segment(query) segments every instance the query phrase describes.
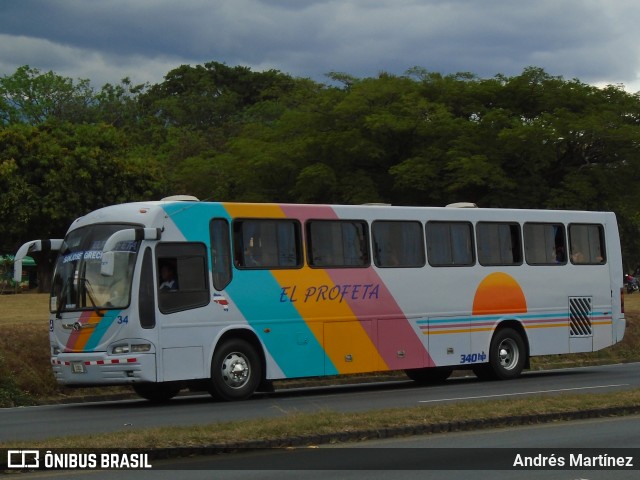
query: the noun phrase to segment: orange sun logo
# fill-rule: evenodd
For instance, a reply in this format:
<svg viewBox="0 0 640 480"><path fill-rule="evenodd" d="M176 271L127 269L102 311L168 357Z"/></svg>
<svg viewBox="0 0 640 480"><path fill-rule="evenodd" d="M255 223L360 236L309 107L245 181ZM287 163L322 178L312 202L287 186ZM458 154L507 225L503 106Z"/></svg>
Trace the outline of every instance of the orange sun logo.
<svg viewBox="0 0 640 480"><path fill-rule="evenodd" d="M514 278L507 274L500 272L489 274L479 285L474 298L472 315L511 313L522 313L527 312L526 298L521 288Z"/></svg>

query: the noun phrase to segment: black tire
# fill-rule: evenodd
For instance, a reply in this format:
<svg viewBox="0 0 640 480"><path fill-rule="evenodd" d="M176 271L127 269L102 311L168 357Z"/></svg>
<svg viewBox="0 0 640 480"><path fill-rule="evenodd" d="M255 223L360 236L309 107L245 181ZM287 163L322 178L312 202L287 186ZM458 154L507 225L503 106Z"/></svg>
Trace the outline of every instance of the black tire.
<svg viewBox="0 0 640 480"><path fill-rule="evenodd" d="M262 365L256 349L248 342L242 339L230 339L221 344L216 350L213 356L211 370L211 384L209 390L212 396L227 401L246 399L254 393L262 381Z"/></svg>
<svg viewBox="0 0 640 480"><path fill-rule="evenodd" d="M405 370L405 374L412 380L418 383L427 385L430 384L436 384L445 382L449 377L453 371L453 367L434 367L428 368L409 369Z"/></svg>
<svg viewBox="0 0 640 480"><path fill-rule="evenodd" d="M133 384L133 388L137 395L154 403L163 403L168 401L177 395L180 390L180 386L172 383L139 383L137 384Z"/></svg>
<svg viewBox="0 0 640 480"><path fill-rule="evenodd" d="M489 365L496 379L511 379L519 376L524 368L527 358L527 353L524 341L520 333L511 328L504 328L497 331L492 338L489 355Z"/></svg>

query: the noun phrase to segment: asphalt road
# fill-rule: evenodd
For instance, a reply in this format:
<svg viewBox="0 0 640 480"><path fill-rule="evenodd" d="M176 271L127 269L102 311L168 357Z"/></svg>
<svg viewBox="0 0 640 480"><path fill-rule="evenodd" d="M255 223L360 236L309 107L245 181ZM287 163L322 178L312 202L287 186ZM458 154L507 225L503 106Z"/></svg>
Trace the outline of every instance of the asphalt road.
<svg viewBox="0 0 640 480"><path fill-rule="evenodd" d="M580 393L599 393L640 387L640 363L577 368L539 372L527 372L519 379L503 382L482 382L473 377L452 378L443 385L423 387L409 381L388 382L353 386L323 387L278 391L274 393L257 395L247 401L228 403L214 401L207 395L176 398L166 405L153 405L143 400L134 400L0 409L0 442L9 443L16 440L36 440L70 435L144 429L150 427L199 425L234 420L285 416L292 412L312 412L323 411L354 412L385 408L406 407L454 402L467 402L541 394Z"/></svg>

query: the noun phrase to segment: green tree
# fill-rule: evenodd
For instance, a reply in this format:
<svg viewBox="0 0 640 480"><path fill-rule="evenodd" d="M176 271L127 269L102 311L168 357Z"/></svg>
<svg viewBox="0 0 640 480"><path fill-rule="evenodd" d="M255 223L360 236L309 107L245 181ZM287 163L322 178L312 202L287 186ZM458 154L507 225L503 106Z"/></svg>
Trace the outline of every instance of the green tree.
<svg viewBox="0 0 640 480"><path fill-rule="evenodd" d="M42 74L38 69L26 65L18 68L14 74L0 77L0 121L5 124L22 123L33 125L41 124L49 119L57 119L63 121L81 122L91 119L91 108L94 102L94 94L88 80L79 80L75 82L71 79L60 76L51 71Z"/></svg>
<svg viewBox="0 0 640 480"><path fill-rule="evenodd" d="M126 142L123 132L104 124L92 125L48 122L37 126L18 124L0 128L0 187L4 193L0 202L0 223L5 226L0 244L0 251L15 252L19 245L28 240L42 238L61 238L74 219L103 206L122 202L152 198L165 188L162 170L151 158L141 158L133 154L124 156Z"/></svg>

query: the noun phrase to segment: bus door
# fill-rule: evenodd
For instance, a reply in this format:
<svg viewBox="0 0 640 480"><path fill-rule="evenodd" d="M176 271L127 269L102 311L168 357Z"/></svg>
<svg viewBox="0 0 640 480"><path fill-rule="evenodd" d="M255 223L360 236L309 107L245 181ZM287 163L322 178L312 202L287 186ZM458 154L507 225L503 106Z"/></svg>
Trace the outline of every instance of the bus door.
<svg viewBox="0 0 640 480"><path fill-rule="evenodd" d="M159 346L158 351L158 381L168 381L204 378L209 376L208 362L204 360L213 341L207 335L211 330L210 326L212 320L204 308L210 303L206 248L205 244L196 242L163 242L156 245L155 281L158 303Z"/></svg>

